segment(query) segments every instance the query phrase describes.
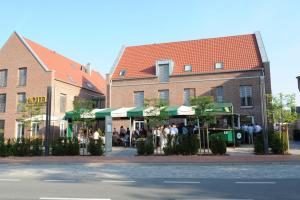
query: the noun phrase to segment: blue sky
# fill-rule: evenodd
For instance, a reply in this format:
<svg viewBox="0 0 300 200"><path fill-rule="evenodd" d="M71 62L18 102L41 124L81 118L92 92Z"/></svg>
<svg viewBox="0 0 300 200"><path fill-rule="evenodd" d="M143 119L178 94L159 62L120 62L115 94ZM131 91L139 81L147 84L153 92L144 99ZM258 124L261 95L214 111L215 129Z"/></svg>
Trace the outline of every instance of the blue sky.
<svg viewBox="0 0 300 200"><path fill-rule="evenodd" d="M300 57L300 1L282 0L197 0L193 1L185 0L154 0L148 1L144 0L112 0L108 1L94 0L77 1L73 0L47 0L6 1L2 0L0 8L0 47L4 44L10 35L15 30L24 36L83 64L90 62L92 66L103 74L108 72L122 45L133 45L176 41L252 33L260 30L271 65L272 89L274 94L281 92L286 93L295 93L297 97L297 104L300 105L300 93L297 88L296 76L300 75L300 64L298 57Z"/></svg>

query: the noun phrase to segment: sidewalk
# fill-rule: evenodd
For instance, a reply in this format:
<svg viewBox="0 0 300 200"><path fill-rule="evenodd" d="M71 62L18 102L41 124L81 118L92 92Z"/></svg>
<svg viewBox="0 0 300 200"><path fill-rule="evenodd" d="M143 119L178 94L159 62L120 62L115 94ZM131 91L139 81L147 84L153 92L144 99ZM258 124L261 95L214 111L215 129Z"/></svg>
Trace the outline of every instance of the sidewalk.
<svg viewBox="0 0 300 200"><path fill-rule="evenodd" d="M0 164L56 164L79 163L184 163L182 164L190 163L209 164L232 163L255 163L290 162L300 162L300 155L250 155L248 156L242 155L230 156L228 155L222 156L205 155L195 156L135 156L125 157L99 156L65 156L33 157L16 157L0 158Z"/></svg>

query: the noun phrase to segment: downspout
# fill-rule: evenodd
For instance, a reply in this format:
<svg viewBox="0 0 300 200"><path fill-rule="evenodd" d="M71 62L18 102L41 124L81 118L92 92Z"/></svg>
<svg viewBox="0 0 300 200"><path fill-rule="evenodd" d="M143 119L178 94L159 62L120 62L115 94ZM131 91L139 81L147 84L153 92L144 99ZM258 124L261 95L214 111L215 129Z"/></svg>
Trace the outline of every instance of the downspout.
<svg viewBox="0 0 300 200"><path fill-rule="evenodd" d="M269 146L268 141L268 135L267 118L266 101L265 81L264 71L262 71L262 75L261 75L259 80L260 82L261 100L261 110L262 114L263 132L264 146L264 150L265 154L268 154L268 150Z"/></svg>

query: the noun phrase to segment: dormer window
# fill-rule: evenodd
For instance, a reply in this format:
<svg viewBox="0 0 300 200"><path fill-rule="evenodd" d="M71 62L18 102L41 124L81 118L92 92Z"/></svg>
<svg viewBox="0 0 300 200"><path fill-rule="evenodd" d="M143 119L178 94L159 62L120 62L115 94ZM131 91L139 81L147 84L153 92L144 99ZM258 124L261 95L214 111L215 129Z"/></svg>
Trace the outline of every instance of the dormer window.
<svg viewBox="0 0 300 200"><path fill-rule="evenodd" d="M224 66L223 62L218 62L216 63L215 64L215 69L223 69L224 67Z"/></svg>
<svg viewBox="0 0 300 200"><path fill-rule="evenodd" d="M160 82L169 82L169 76L172 74L174 63L172 60L160 60L156 61L156 75L158 78Z"/></svg>
<svg viewBox="0 0 300 200"><path fill-rule="evenodd" d="M184 71L187 72L191 72L192 70L192 66L190 65L185 65L184 67Z"/></svg>
<svg viewBox="0 0 300 200"><path fill-rule="evenodd" d="M90 82L86 82L86 85L87 87L92 89L94 87Z"/></svg>
<svg viewBox="0 0 300 200"><path fill-rule="evenodd" d="M119 72L119 76L125 76L126 72L126 71L127 70L123 69Z"/></svg>

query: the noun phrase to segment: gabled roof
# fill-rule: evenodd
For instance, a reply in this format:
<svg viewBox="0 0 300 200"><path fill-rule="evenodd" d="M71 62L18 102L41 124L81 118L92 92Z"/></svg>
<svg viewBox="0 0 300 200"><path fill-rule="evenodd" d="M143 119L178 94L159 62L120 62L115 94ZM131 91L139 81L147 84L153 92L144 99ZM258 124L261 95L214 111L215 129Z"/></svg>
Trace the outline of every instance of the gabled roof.
<svg viewBox="0 0 300 200"><path fill-rule="evenodd" d="M55 79L59 80L81 87L98 92L104 94L106 93L106 83L105 79L101 75L101 74L93 70L92 69L91 74L85 72L81 70L83 65L61 55L39 44L19 35L18 35L29 48L32 52L37 58L44 67L49 70L54 71L54 75Z"/></svg>
<svg viewBox="0 0 300 200"><path fill-rule="evenodd" d="M124 78L138 78L151 77L155 76L155 65L157 60L172 60L174 64L172 75L178 75L198 73L203 73L246 70L258 69L262 67L262 61L257 43L255 34L249 34L243 35L206 39L185 41L135 46L126 47L117 64L112 75L113 79L123 78L119 76L120 70L126 70ZM215 70L215 63L222 61L224 68L220 70ZM184 72L184 65L192 65L192 72Z"/></svg>

